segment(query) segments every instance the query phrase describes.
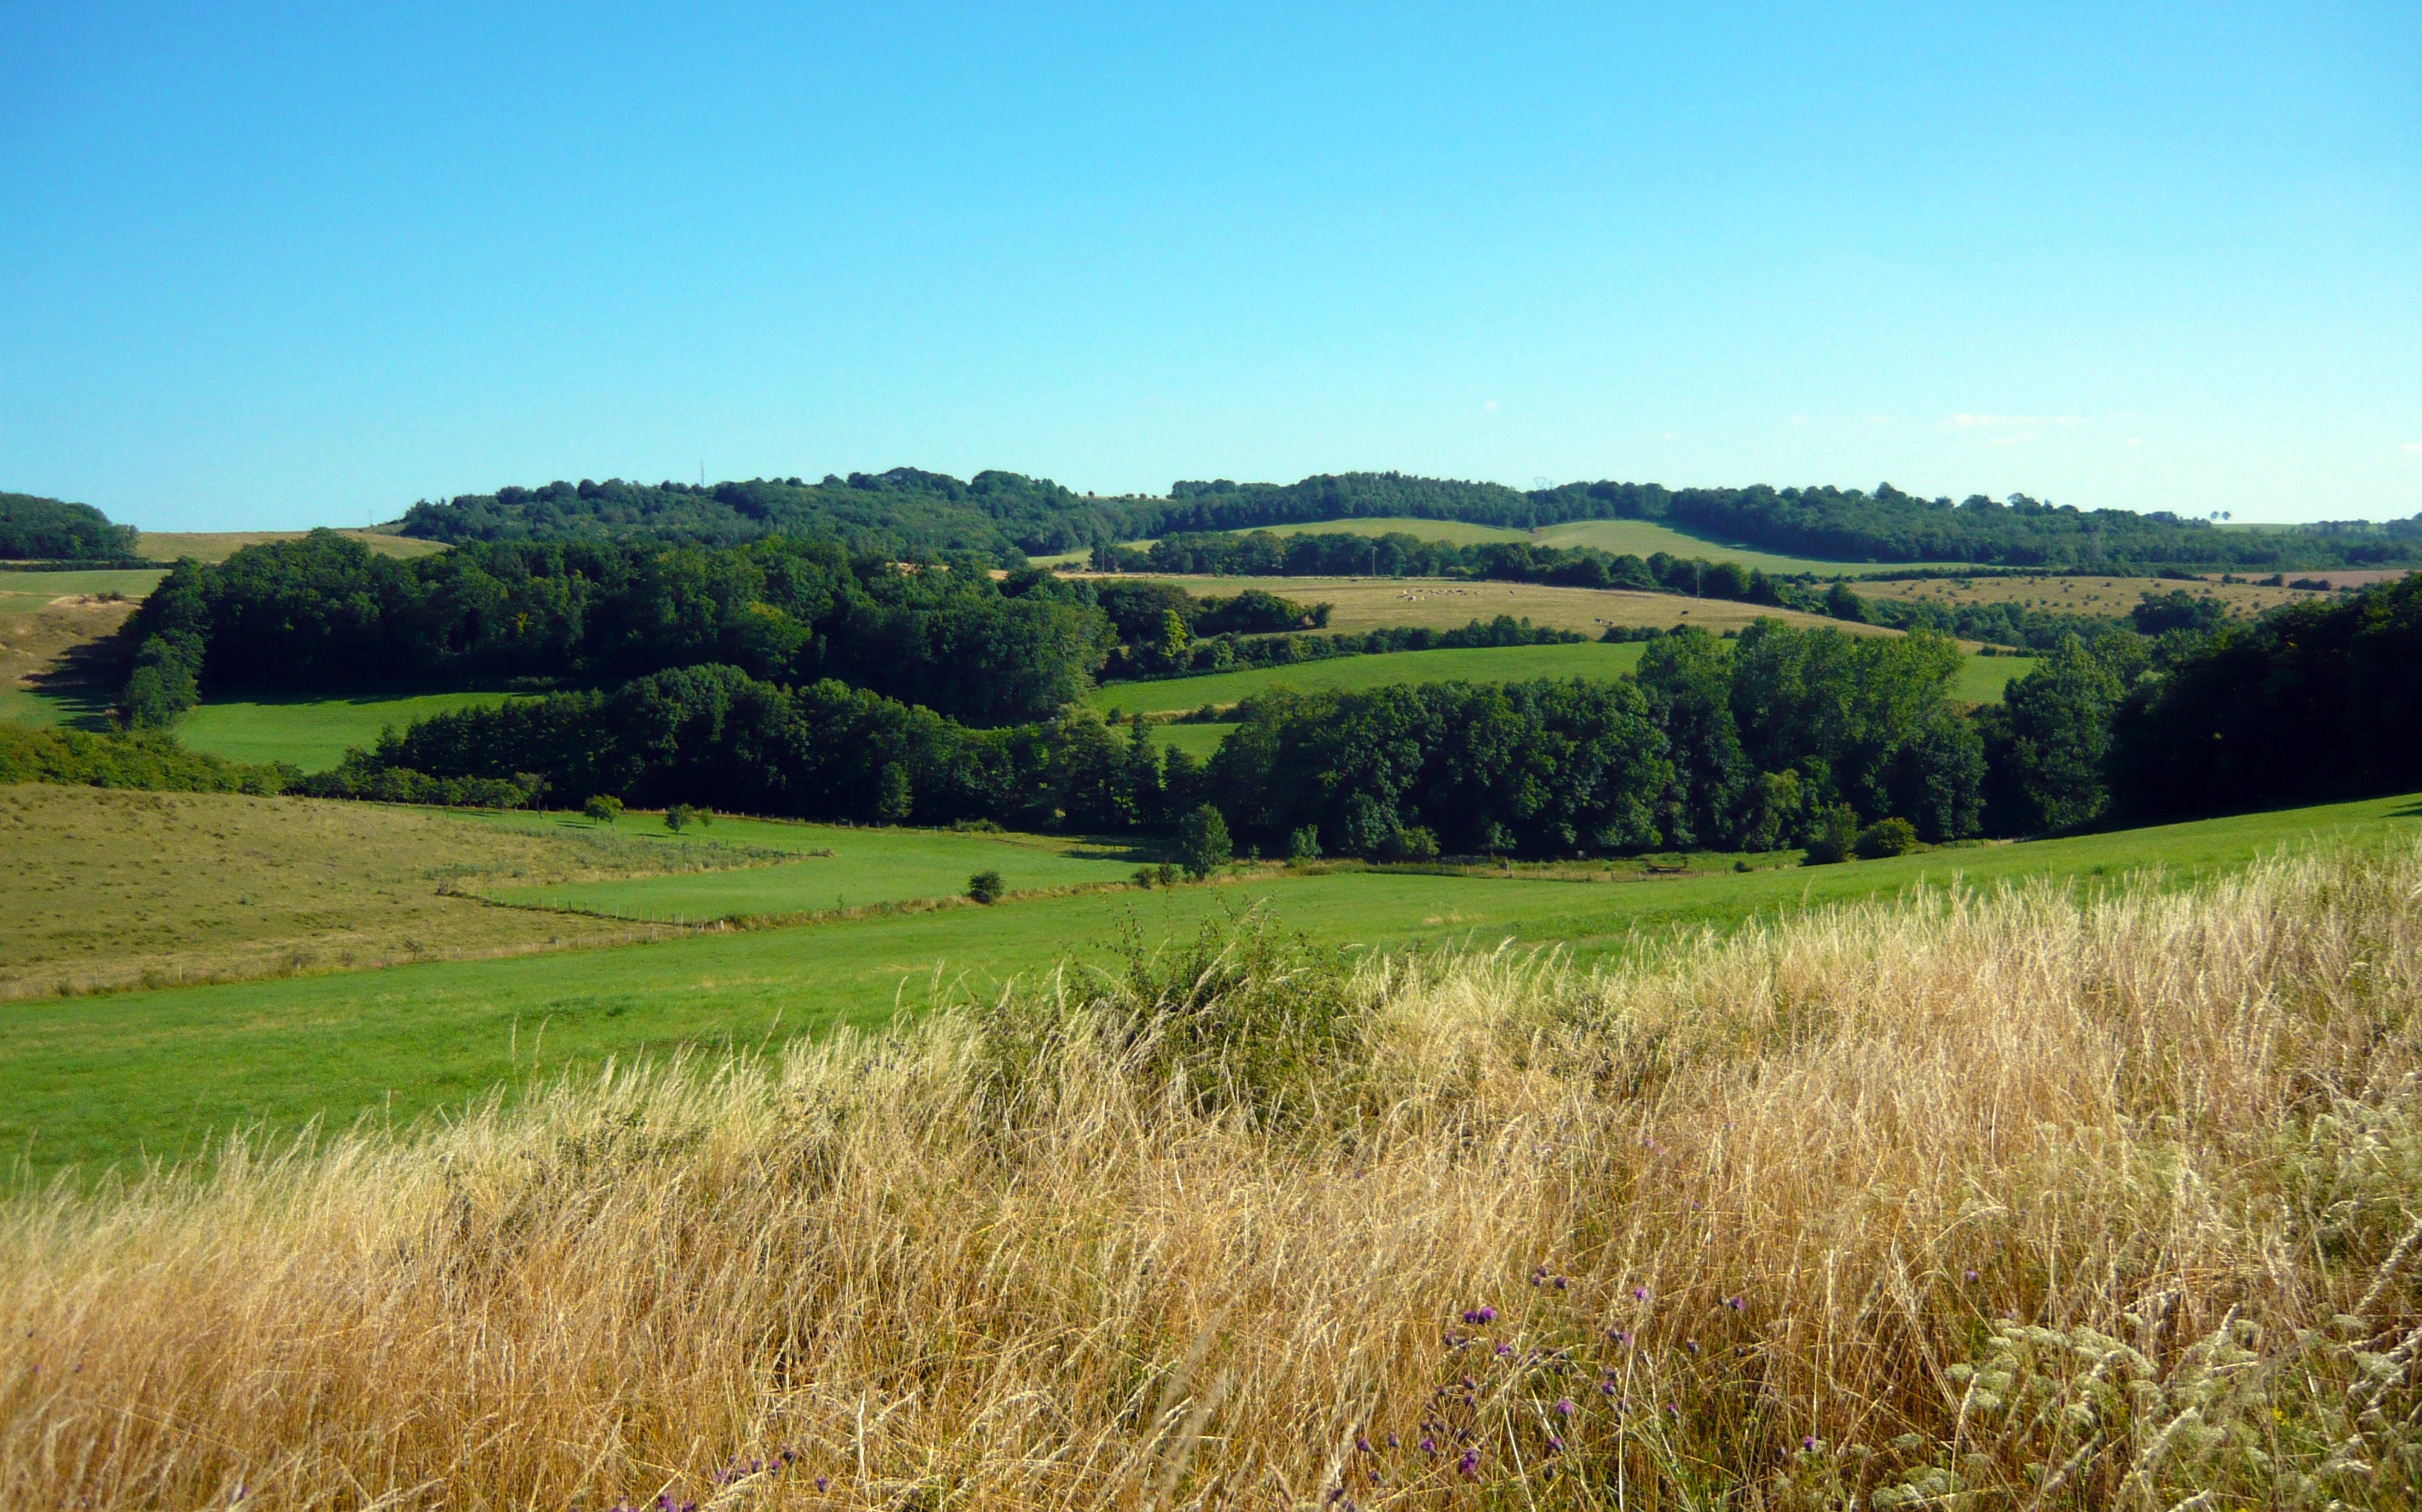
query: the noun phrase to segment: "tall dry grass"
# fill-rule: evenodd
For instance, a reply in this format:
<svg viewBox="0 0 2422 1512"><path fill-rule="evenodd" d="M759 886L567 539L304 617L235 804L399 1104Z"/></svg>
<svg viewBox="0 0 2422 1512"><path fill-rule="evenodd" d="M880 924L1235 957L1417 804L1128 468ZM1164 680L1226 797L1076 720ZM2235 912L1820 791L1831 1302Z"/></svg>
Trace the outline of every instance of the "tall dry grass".
<svg viewBox="0 0 2422 1512"><path fill-rule="evenodd" d="M1644 952L1602 975L1504 953L1372 964L1345 981L1253 931L1207 954L756 1060L622 1068L403 1138L363 1132L281 1156L236 1146L212 1173L18 1202L0 1226L0 1492L11 1506L511 1507L699 1506L2089 1506L2404 1505L2417 1500L2414 1354L2422 1345L2422 1119L2416 1110L2422 847L2286 857L2190 892L2141 888L2092 905L2048 887L1845 909Z"/></svg>

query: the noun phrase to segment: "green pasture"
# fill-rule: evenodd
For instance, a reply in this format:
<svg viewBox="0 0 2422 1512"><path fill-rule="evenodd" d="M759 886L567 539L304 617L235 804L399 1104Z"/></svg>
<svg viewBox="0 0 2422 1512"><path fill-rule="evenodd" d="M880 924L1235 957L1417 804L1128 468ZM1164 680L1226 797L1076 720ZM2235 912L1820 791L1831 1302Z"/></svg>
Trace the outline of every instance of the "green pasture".
<svg viewBox="0 0 2422 1512"><path fill-rule="evenodd" d="M2039 663L2040 658L2010 656L1989 657L1972 654L1966 657L1952 685L1951 695L1955 700L1974 703L1999 702L2003 698L2009 683L2033 671Z"/></svg>
<svg viewBox="0 0 2422 1512"><path fill-rule="evenodd" d="M1585 964L1673 928L1723 927L1816 906L1897 895L1916 886L2070 879L2088 888L2147 867L2174 885L2239 866L2279 846L2319 837L2422 834L2422 801L2407 796L2054 841L1952 849L1893 860L1641 881L1545 881L1377 872L1265 874L1223 885L1055 897L750 932L702 934L666 943L11 1004L11 1033L0 1041L0 1144L22 1155L36 1178L65 1166L197 1153L210 1135L258 1123L289 1133L320 1117L338 1126L364 1114L395 1121L613 1056L755 1046L847 1024L871 1026L939 999L983 999L1066 961L1082 968L1111 961L1125 932L1150 942L1188 936L1203 922L1258 905L1322 947L1348 952L1455 942L1559 945Z"/></svg>
<svg viewBox="0 0 2422 1512"><path fill-rule="evenodd" d="M1228 706L1254 694L1282 685L1307 691L1359 690L1393 685L1457 681L1497 683L1552 678L1610 678L1637 669L1644 646L1642 642L1417 651L1327 658L1236 671L1156 681L1115 683L1097 688L1086 699L1090 708L1124 714L1192 711L1204 705ZM2007 683L2037 666L2035 658L1966 656L1951 690L1953 698L1969 702L1999 701ZM1224 734L1185 737L1189 751L1203 741L1213 748ZM1160 732L1170 744L1181 743L1171 732L1177 729L1214 730L1214 726L1169 727Z"/></svg>
<svg viewBox="0 0 2422 1512"><path fill-rule="evenodd" d="M493 888L484 894L497 902L571 909L647 922L706 922L731 917L800 915L962 895L974 873L997 870L1011 892L1124 883L1144 856L1126 847L1049 837L719 819L702 834L714 840L809 853L794 860L735 870L545 886ZM627 836L664 832L660 823L626 818L615 827Z"/></svg>
<svg viewBox="0 0 2422 1512"><path fill-rule="evenodd" d="M137 601L147 595L165 575L165 569L135 568L60 572L0 571L0 613L30 612L46 606L59 597L77 595L98 595L114 591Z"/></svg>
<svg viewBox="0 0 2422 1512"><path fill-rule="evenodd" d="M1334 657L1244 670L1157 681L1112 684L1096 689L1086 701L1091 707L1131 714L1193 710L1204 704L1226 705L1274 686L1290 686L1306 691L1358 690L1392 685L1452 681L1505 682L1552 678L1610 678L1637 668L1643 643L1584 644L1435 650Z"/></svg>
<svg viewBox="0 0 2422 1512"><path fill-rule="evenodd" d="M1742 567L1776 574L1812 573L1822 576L1857 576L1891 569L1890 565L1801 558L1720 543L1647 521L1632 520L1575 521L1542 528L1532 537L1540 543L1563 547L1592 546L1616 555L1630 554L1645 558L1660 551L1678 558L1737 562Z"/></svg>
<svg viewBox="0 0 2422 1512"><path fill-rule="evenodd" d="M420 695L211 701L191 712L176 725L177 738L189 748L247 763L288 762L308 772L335 767L349 747L371 747L387 726L401 731L417 720L454 710L506 701L514 695L493 692L456 692Z"/></svg>

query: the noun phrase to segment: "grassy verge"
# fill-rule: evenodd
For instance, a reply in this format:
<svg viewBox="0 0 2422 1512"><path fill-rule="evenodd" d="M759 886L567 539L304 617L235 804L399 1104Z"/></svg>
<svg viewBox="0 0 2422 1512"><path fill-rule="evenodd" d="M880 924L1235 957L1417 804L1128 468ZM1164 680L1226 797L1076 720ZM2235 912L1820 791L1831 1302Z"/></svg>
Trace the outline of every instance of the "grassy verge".
<svg viewBox="0 0 2422 1512"><path fill-rule="evenodd" d="M26 1153L36 1170L197 1149L204 1135L260 1119L284 1129L322 1115L341 1124L370 1109L404 1115L479 1095L506 1079L644 1050L742 1044L887 1021L899 1009L961 994L988 1000L1009 981L1062 961L1112 962L1128 932L1152 942L1190 935L1203 921L1259 905L1326 949L1355 953L1455 942L1560 945L1582 962L1617 957L1675 931L1725 930L1832 904L1896 898L1913 888L2045 878L2100 890L2128 873L2152 867L2170 887L2232 869L2283 844L2326 835L2414 831L2422 805L2402 797L2073 839L1954 850L1838 867L1607 883L1354 872L1314 875L1266 874L1218 886L1069 896L778 930L690 936L659 943L18 1004L0 1046L0 1146Z"/></svg>

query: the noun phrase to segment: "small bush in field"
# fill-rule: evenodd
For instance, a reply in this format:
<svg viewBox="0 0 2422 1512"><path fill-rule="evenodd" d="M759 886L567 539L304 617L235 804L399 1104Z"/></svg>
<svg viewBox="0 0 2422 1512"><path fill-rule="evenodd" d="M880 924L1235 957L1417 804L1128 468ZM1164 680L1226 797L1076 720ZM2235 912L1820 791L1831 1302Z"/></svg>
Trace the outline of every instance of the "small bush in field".
<svg viewBox="0 0 2422 1512"><path fill-rule="evenodd" d="M583 805L582 813L594 822L610 826L619 820L624 806L620 798L609 795L597 795L590 797Z"/></svg>
<svg viewBox="0 0 2422 1512"><path fill-rule="evenodd" d="M999 872L992 870L976 873L970 879L967 890L967 896L976 903L988 906L997 902L1005 894L1005 885Z"/></svg>
<svg viewBox="0 0 2422 1512"><path fill-rule="evenodd" d="M1859 828L1856 813L1848 805L1836 803L1820 811L1816 815L1805 846L1805 864L1814 865L1839 863L1849 859L1857 843Z"/></svg>
<svg viewBox="0 0 2422 1512"><path fill-rule="evenodd" d="M663 818L666 827L676 834L689 827L705 827L713 825L714 811L686 804L676 804L667 810Z"/></svg>
<svg viewBox="0 0 2422 1512"><path fill-rule="evenodd" d="M1913 827L1908 820L1889 816L1861 830L1855 841L1855 852L1860 858L1869 859L1886 858L1914 853L1920 846Z"/></svg>

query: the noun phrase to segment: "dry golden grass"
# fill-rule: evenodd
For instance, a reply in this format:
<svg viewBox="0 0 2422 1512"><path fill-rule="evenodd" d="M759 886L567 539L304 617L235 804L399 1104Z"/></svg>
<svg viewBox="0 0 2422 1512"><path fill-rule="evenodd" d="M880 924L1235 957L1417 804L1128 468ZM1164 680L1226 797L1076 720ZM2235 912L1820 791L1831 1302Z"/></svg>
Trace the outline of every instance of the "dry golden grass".
<svg viewBox="0 0 2422 1512"><path fill-rule="evenodd" d="M2422 848L2286 858L2188 893L2141 888L2087 906L2051 888L1851 908L1647 951L1610 975L1492 954L1375 965L1342 985L1248 937L1185 1010L1184 969L1159 997L1084 985L754 1061L623 1069L404 1136L366 1129L297 1153L230 1149L215 1173L20 1199L0 1222L0 1483L11 1505L592 1508L658 1497L709 1507L1877 1506L2407 1506L2416 1498L2414 1356L2422 1340L2416 992L2422 981Z"/></svg>
<svg viewBox="0 0 2422 1512"><path fill-rule="evenodd" d="M137 554L145 559L170 563L186 556L210 564L221 561L245 546L300 539L308 532L296 530L198 532L159 532L146 530L138 538ZM442 543L356 528L339 528L337 533L358 540L377 555L405 559L439 553L448 547Z"/></svg>
<svg viewBox="0 0 2422 1512"><path fill-rule="evenodd" d="M20 784L0 786L0 862L9 880L0 894L0 999L491 955L670 936L679 931L566 915L494 907L463 893L481 882L585 878L663 867L664 859L621 856L610 842L480 827L441 811L344 802Z"/></svg>
<svg viewBox="0 0 2422 1512"><path fill-rule="evenodd" d="M1700 626L1714 632L1741 628L1762 617L1805 625L1828 624L1856 633L1898 634L1879 627L1851 625L1815 615L1721 600L1691 598L1674 594L1505 583L1408 578L1241 577L1153 575L1153 578L1178 584L1198 594L1234 594L1250 587L1305 603L1329 602L1334 607L1329 629L1345 633L1404 625L1450 630L1502 614L1530 619L1533 623L1587 633L1612 625Z"/></svg>
<svg viewBox="0 0 2422 1512"><path fill-rule="evenodd" d="M2315 591L2263 587L2252 583L2224 584L2216 579L2187 581L2148 577L2113 577L2047 575L2039 576L1990 576L1858 582L1853 587L1864 597L1881 600L1927 601L1948 605L2017 603L2059 613L2124 617L2139 604L2145 592L2165 593L2178 590L2218 599L2235 614L2252 616L2291 602L2324 599L2328 595ZM2336 581L2359 575L2320 572L2308 575L2289 574L2290 579L2306 575Z"/></svg>

